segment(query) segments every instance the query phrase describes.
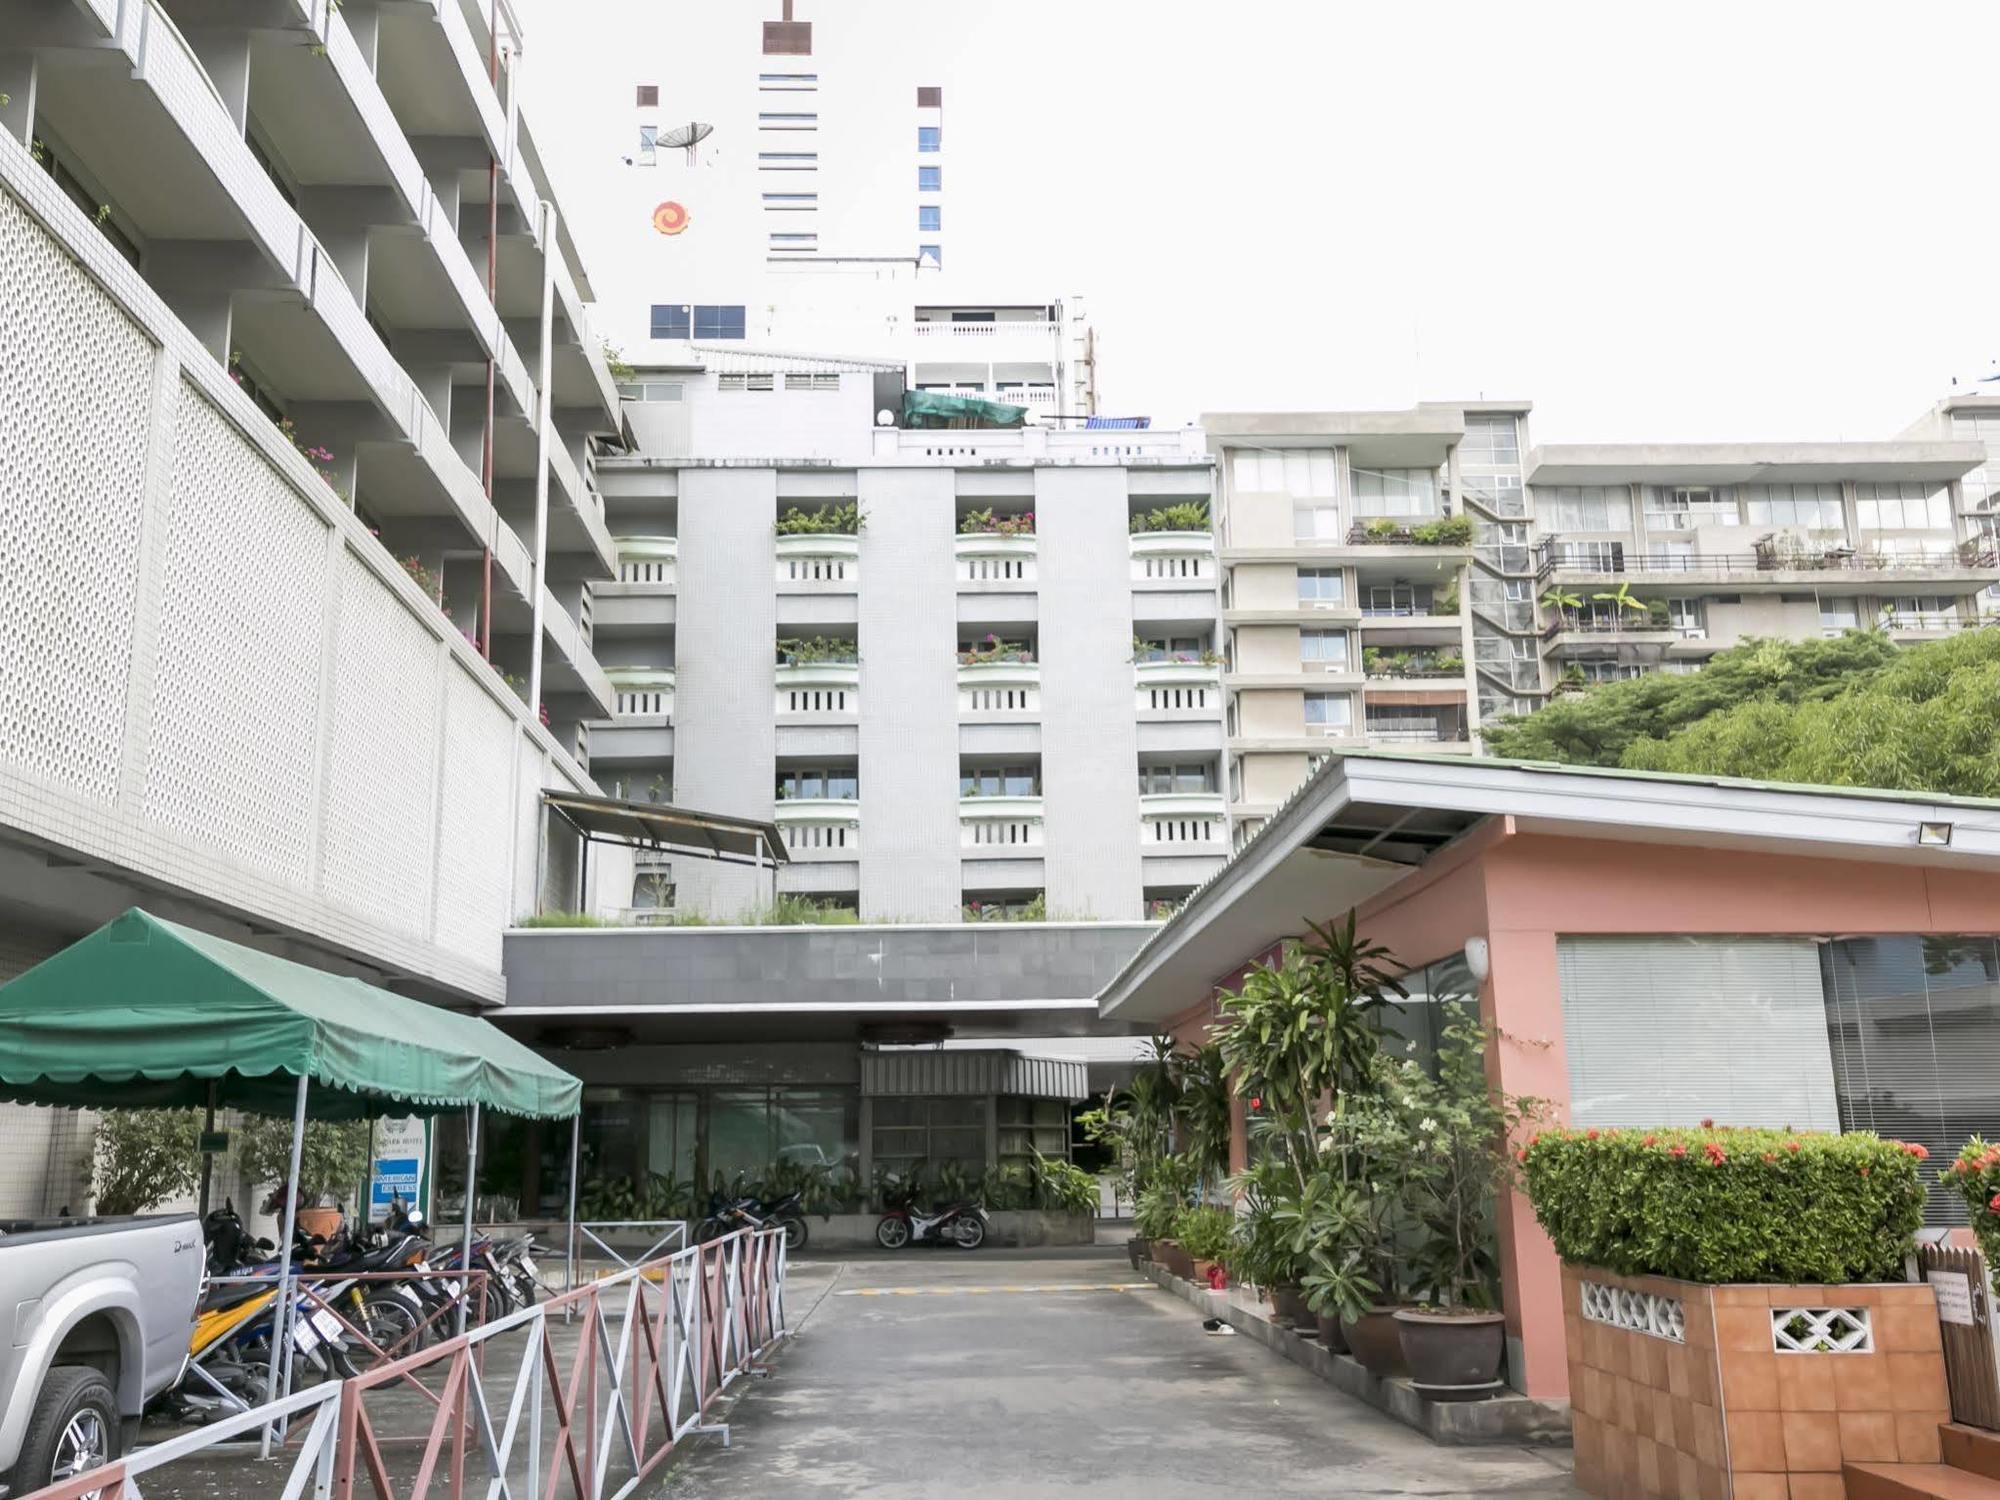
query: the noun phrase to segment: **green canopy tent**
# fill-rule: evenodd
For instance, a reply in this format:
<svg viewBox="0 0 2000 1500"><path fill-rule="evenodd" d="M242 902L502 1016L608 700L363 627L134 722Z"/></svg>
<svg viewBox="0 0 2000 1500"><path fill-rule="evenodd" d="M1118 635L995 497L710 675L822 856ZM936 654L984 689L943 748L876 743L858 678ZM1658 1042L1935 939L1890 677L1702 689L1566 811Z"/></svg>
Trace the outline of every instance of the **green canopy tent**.
<svg viewBox="0 0 2000 1500"><path fill-rule="evenodd" d="M1025 407L977 397L922 390L906 390L903 399L903 418L909 428L1017 428L1024 425L1029 410Z"/></svg>
<svg viewBox="0 0 2000 1500"><path fill-rule="evenodd" d="M0 985L0 1100L60 1106L139 1107L227 1106L265 1115L291 1115L294 1125L283 1243L289 1247L295 1232L300 1145L308 1112L325 1120L470 1111L464 1244L470 1247L480 1111L572 1122L570 1213L573 1250L580 1081L490 1024L131 910L5 985ZM280 1326L273 1341L271 1389L276 1392L278 1349L289 1349L291 1258L281 1268Z"/></svg>

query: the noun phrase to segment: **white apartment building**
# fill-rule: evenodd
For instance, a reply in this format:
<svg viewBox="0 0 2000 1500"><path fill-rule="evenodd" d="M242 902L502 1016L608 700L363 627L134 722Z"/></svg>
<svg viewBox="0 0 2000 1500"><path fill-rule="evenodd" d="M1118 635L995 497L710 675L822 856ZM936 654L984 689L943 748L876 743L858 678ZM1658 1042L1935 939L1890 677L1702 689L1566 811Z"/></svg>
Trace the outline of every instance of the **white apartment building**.
<svg viewBox="0 0 2000 1500"><path fill-rule="evenodd" d="M1427 403L1403 412L1214 414L1203 421L1220 470L1217 533L1223 576L1230 808L1240 843L1329 751L1360 746L1477 750L1481 722L1537 709L1556 695L1649 671L1693 671L1714 652L1749 636L1795 637L1880 626L1898 640L1917 641L1989 622L1999 575L1984 437L2000 429L2000 399L1972 396L1945 403L1903 437L1889 442L1529 446L1527 402Z"/></svg>
<svg viewBox="0 0 2000 1500"><path fill-rule="evenodd" d="M875 421L902 396L899 364L772 355L720 346L693 350L689 365L645 371L625 388L638 451L599 466L621 579L593 591L597 647L619 695L617 716L590 732L596 774L626 795L777 821L792 855L777 888L857 911L863 920L934 921L1029 916L1128 921L1177 900L1226 856L1215 548L1206 520L1213 466L1195 433L1056 429L914 430ZM683 863L640 871L633 901L732 916L761 900L756 872Z"/></svg>
<svg viewBox="0 0 2000 1500"><path fill-rule="evenodd" d="M486 4L396 7L281 4L252 12L167 0L49 4L0 3L0 523L0 981L134 904L285 955L444 1002L486 1005L503 999L502 931L541 900L573 905L577 850L540 815L543 790L592 791L577 726L612 710L612 689L589 646L587 589L617 566L593 476L592 440L620 432L618 401L584 308L589 294L514 96L519 47L485 32ZM51 1210L70 1196L71 1116L24 1110L0 1132L0 1212Z"/></svg>
<svg viewBox="0 0 2000 1500"><path fill-rule="evenodd" d="M640 41L627 52L648 59L635 79L629 132L617 153L627 165L615 193L624 236L644 244L645 282L606 330L636 366L685 358L677 344L741 341L751 348L827 356L857 352L900 362L913 387L996 398L1031 408L1039 420L1097 412L1093 334L1081 297L1002 295L1005 261L953 240L950 141L942 86L896 67L882 47L829 46L829 32L845 22L859 38L867 21L808 3L809 19L783 0L781 16L759 24L747 12L714 53L672 45L673 16L664 12L655 46ZM699 132L693 148L664 144Z"/></svg>

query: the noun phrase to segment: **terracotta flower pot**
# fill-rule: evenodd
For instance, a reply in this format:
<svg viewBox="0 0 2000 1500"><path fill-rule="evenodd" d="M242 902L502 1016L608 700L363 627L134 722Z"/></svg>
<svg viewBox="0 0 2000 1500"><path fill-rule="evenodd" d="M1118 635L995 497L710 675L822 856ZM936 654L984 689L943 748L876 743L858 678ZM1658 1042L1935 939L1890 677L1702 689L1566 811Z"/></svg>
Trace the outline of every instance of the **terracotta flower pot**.
<svg viewBox="0 0 2000 1500"><path fill-rule="evenodd" d="M1288 1322L1297 1328L1312 1328L1316 1317L1306 1303L1302 1289L1297 1284L1280 1284L1271 1289L1274 1315L1277 1320Z"/></svg>
<svg viewBox="0 0 2000 1500"><path fill-rule="evenodd" d="M1152 1247L1155 1261L1171 1275L1191 1280L1193 1276L1192 1259L1177 1242L1169 1238L1154 1241Z"/></svg>
<svg viewBox="0 0 2000 1500"><path fill-rule="evenodd" d="M1128 1257L1133 1268L1136 1272L1143 1263L1150 1259L1149 1241L1139 1236L1131 1236L1127 1242Z"/></svg>
<svg viewBox="0 0 2000 1500"><path fill-rule="evenodd" d="M1357 1320L1341 1319L1341 1325L1349 1350L1369 1373L1381 1378L1407 1374L1399 1332L1395 1320L1396 1307L1390 1306L1372 1307Z"/></svg>
<svg viewBox="0 0 2000 1500"><path fill-rule="evenodd" d="M1315 1317L1319 1341L1322 1347L1332 1354L1346 1354L1349 1349L1339 1318L1322 1314Z"/></svg>
<svg viewBox="0 0 2000 1500"><path fill-rule="evenodd" d="M1504 1317L1501 1313L1405 1308L1393 1313L1393 1322L1412 1382L1423 1394L1435 1400L1482 1399L1497 1390L1499 1371L1504 1355Z"/></svg>
<svg viewBox="0 0 2000 1500"><path fill-rule="evenodd" d="M1192 1278L1197 1286L1206 1289L1227 1289L1227 1277L1221 1262L1206 1259L1194 1258L1192 1262Z"/></svg>
<svg viewBox="0 0 2000 1500"><path fill-rule="evenodd" d="M299 1208L296 1217L299 1230L306 1235L318 1235L330 1237L338 1230L342 1215L338 1207ZM282 1223L278 1232L282 1235Z"/></svg>

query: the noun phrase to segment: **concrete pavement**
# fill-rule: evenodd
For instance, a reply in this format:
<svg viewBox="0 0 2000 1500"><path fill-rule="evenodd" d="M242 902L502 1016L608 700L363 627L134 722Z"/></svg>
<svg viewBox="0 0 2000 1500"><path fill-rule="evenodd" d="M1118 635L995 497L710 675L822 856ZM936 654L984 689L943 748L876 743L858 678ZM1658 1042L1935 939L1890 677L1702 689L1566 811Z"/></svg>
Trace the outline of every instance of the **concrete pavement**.
<svg viewBox="0 0 2000 1500"><path fill-rule="evenodd" d="M673 1467L663 1485L668 1496L763 1497L1069 1496L1138 1497L1149 1500L1248 1493L1272 1495L1571 1496L1567 1450L1439 1448L1246 1338L1207 1335L1192 1309L1139 1281L1118 1251L912 1251L896 1257L793 1261L789 1301L797 1338L776 1357L772 1379L752 1382L724 1419L733 1425L731 1448L706 1440Z"/></svg>

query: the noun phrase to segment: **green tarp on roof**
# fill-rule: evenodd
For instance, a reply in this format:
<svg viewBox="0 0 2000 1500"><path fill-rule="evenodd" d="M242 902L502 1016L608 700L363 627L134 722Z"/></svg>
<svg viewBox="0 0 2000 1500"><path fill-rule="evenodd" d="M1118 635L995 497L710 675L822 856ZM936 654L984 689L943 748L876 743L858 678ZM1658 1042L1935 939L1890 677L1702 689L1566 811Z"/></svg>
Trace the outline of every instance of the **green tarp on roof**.
<svg viewBox="0 0 2000 1500"><path fill-rule="evenodd" d="M903 413L906 424L913 428L973 427L996 428L1015 428L1024 425L1028 408L971 396L963 396L934 391L906 390L903 397Z"/></svg>
<svg viewBox="0 0 2000 1500"><path fill-rule="evenodd" d="M95 1107L169 1107L201 1105L214 1078L220 1105L288 1117L293 1111L298 1076L310 1077L308 1116L317 1119L433 1113L472 1105L516 1116L568 1118L579 1111L581 1082L489 1023L183 927L133 909L0 988L0 1100Z"/></svg>

